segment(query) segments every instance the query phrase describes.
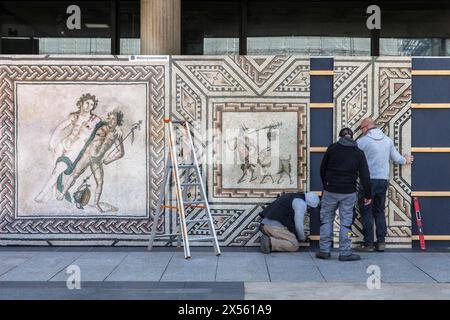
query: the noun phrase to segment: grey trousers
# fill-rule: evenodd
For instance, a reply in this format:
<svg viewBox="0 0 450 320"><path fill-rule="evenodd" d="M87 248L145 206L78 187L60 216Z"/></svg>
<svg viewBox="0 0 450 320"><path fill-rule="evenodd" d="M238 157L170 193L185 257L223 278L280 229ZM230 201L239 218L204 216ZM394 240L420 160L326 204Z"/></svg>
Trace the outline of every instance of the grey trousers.
<svg viewBox="0 0 450 320"><path fill-rule="evenodd" d="M340 255L344 256L352 254L351 247L351 227L353 220L353 208L357 198L356 193L347 194L331 193L333 192L324 191L322 197L321 204L320 219L321 223L320 230L320 252L330 252L332 247L333 239L333 225L337 209L339 208L340 225L339 246Z"/></svg>

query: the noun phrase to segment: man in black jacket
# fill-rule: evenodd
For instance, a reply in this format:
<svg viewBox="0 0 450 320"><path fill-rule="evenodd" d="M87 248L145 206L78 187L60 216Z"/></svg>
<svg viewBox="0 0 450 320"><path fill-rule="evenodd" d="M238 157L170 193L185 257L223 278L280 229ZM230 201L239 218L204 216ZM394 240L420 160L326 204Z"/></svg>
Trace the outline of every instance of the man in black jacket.
<svg viewBox="0 0 450 320"><path fill-rule="evenodd" d="M353 139L353 134L352 130L348 128L344 128L339 133L340 141L329 146L322 160L320 171L323 188L322 203L320 215L321 224L320 229L320 250L316 255L317 258L326 259L330 258L330 253L332 245L333 233L333 224L335 217L336 211L339 207L340 226L339 252L339 261L349 261L360 260L360 255L352 254L351 247L351 227L353 220L353 208L357 199L356 192L358 174L365 193L364 205L369 205L371 201L371 194L370 175L366 159L364 153L358 148L356 143Z"/></svg>

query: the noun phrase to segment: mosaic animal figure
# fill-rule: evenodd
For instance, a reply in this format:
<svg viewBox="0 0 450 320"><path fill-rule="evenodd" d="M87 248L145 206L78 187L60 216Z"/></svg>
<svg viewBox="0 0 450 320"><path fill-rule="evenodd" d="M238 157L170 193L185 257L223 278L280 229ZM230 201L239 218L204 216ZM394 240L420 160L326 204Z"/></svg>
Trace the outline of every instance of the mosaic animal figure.
<svg viewBox="0 0 450 320"><path fill-rule="evenodd" d="M279 158L279 169L277 173L278 177L277 183L280 184L282 179L284 175L287 175L291 185L293 182L293 180L291 176L292 169L291 164L291 155L288 155L290 156L286 159Z"/></svg>
<svg viewBox="0 0 450 320"><path fill-rule="evenodd" d="M262 178L260 182L261 185L265 182L266 178L270 178L273 184L274 183L275 183L274 179L272 175L273 171L271 170L272 166L272 162L270 156L271 147L264 149L258 154L257 163L260 169L262 174Z"/></svg>

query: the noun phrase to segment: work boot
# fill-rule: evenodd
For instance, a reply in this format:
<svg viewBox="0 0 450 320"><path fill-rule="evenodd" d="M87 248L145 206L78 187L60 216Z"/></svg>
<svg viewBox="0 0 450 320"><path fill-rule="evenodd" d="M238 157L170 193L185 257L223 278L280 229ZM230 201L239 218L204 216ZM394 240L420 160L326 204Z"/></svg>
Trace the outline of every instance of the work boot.
<svg viewBox="0 0 450 320"><path fill-rule="evenodd" d="M259 228L260 232L263 232L261 233L267 236L269 235L264 231L264 227L263 226L265 225L261 224L260 224Z"/></svg>
<svg viewBox="0 0 450 320"><path fill-rule="evenodd" d="M260 242L261 240L260 248L263 253L268 254L271 252L271 246L270 237L269 237L264 234L262 234L261 238Z"/></svg>
<svg viewBox="0 0 450 320"><path fill-rule="evenodd" d="M385 250L386 244L384 243L376 243L375 248L376 251L380 252L384 252Z"/></svg>
<svg viewBox="0 0 450 320"><path fill-rule="evenodd" d="M360 260L360 256L356 254L352 254L348 255L344 255L346 256L340 255L339 256L339 261L355 261Z"/></svg>
<svg viewBox="0 0 450 320"><path fill-rule="evenodd" d="M374 250L374 246L372 245L368 245L364 243L360 244L356 249L357 251L364 252L373 252Z"/></svg>
<svg viewBox="0 0 450 320"><path fill-rule="evenodd" d="M331 257L330 253L324 252L320 252L320 251L316 253L316 258L320 259L324 259L325 260L330 259L330 255Z"/></svg>

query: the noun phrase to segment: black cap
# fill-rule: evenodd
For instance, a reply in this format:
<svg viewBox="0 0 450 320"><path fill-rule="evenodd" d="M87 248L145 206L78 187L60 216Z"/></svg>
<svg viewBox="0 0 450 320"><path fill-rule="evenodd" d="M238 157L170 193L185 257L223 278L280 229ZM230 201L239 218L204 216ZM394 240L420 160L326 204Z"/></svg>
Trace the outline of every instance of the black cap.
<svg viewBox="0 0 450 320"><path fill-rule="evenodd" d="M353 137L353 132L350 128L346 127L346 128L341 129L339 133L339 137L350 136L352 139Z"/></svg>

